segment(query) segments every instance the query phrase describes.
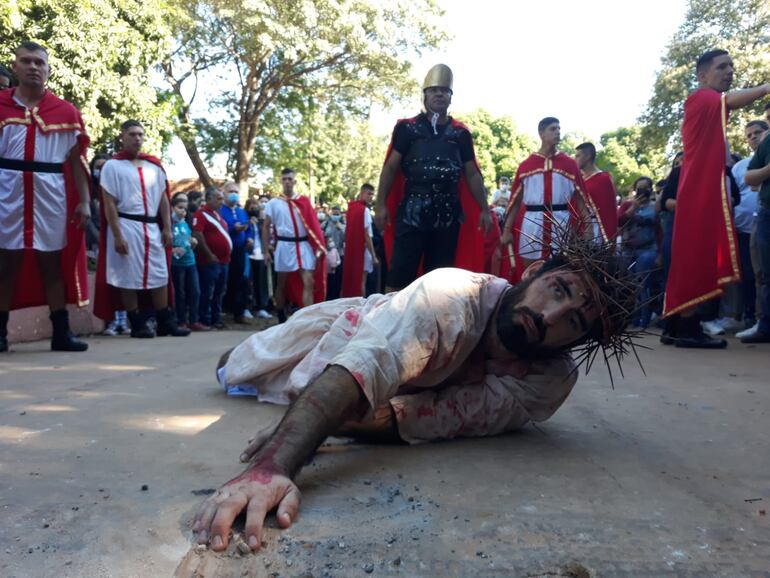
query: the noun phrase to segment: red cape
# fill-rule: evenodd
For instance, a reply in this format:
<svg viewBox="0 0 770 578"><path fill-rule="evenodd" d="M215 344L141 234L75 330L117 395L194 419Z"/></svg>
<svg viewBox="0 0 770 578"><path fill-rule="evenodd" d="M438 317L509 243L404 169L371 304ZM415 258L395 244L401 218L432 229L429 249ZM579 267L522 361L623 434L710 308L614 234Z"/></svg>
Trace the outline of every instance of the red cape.
<svg viewBox="0 0 770 578"><path fill-rule="evenodd" d="M460 229L453 266L475 272L484 272L484 234L478 228L480 209L471 193L465 176L462 172L458 186L458 192L465 219ZM386 204L390 218L383 234L386 258L389 264L392 259L393 244L395 236L395 221L398 207L403 199L405 188L405 176L399 168L396 174L391 188L387 196ZM453 127L468 130L464 124L450 117L450 121ZM417 122L418 116L407 119L400 119L398 123L406 122L410 123ZM385 158L389 157L392 150L393 144L392 139Z"/></svg>
<svg viewBox="0 0 770 578"><path fill-rule="evenodd" d="M523 194L523 179L536 173L556 172L574 182L575 191L569 203L571 227L577 227L581 220L575 201L575 194L579 195L588 211L596 213L596 207L586 191L582 176L574 159L561 152L557 153L548 159L539 153L533 153L519 165L512 188L511 196L506 213L506 217L519 196ZM526 207L522 201L515 217L513 228L513 242L511 246L504 247L501 259L500 276L509 280L514 283L519 282L523 273L524 263L519 254L519 240L521 227L526 213ZM550 253L550 225L544 228L544 241L546 236L549 240L543 250L543 258L547 258ZM548 221L544 222L549 225Z"/></svg>
<svg viewBox="0 0 770 578"><path fill-rule="evenodd" d="M364 265L365 242L364 225L364 218L366 202L359 200L349 202L346 217L345 243L344 250L344 260L342 272L342 284L341 297L357 297L362 296L362 284Z"/></svg>
<svg viewBox="0 0 770 578"><path fill-rule="evenodd" d="M489 212L492 226L489 232L484 238L484 272L495 275L499 275L500 271L500 246L501 232L500 223L497 214L494 210L490 209Z"/></svg>
<svg viewBox="0 0 770 578"><path fill-rule="evenodd" d="M671 263L665 294L663 315L668 316L684 311L723 294L726 285L740 281L741 277L736 238L726 181L726 129L728 114L724 95L709 88L702 88L690 95L685 103L682 130L684 160L681 169L674 222Z"/></svg>
<svg viewBox="0 0 770 578"><path fill-rule="evenodd" d="M75 106L47 91L41 101L27 118L25 109L13 100L15 89L0 91L0 130L6 125L16 124L36 127L44 134L78 130L80 133L77 140L82 164L86 177L90 174L86 158L89 141L80 113ZM70 164L64 161L63 171L67 204L66 225L67 244L61 252L61 267L67 302L82 307L89 303L86 249L84 232L73 219L79 198ZM15 285L10 310L48 304L33 249L23 250L22 264ZM33 212L25 212L25 238L33 232Z"/></svg>
<svg viewBox="0 0 770 578"><path fill-rule="evenodd" d="M318 303L324 301L326 297L327 280L326 267L326 249L324 236L315 212L308 198L301 195L298 195L287 201L297 209L307 233L310 244L315 254L322 253L317 259L314 274L314 289L313 302ZM293 272L287 277L286 294L287 300L301 306L302 302L303 283L299 272Z"/></svg>
<svg viewBox="0 0 770 578"><path fill-rule="evenodd" d="M607 240L613 240L617 238L618 220L618 212L616 195L616 191L611 177L608 172L602 171L584 178L584 182L587 193L595 205L598 216L598 220L604 236Z"/></svg>
<svg viewBox="0 0 770 578"><path fill-rule="evenodd" d="M100 232L94 304L94 315L106 321L113 321L115 312L124 309L119 289L108 284L106 280L106 254L107 224L101 190L100 191ZM171 248L166 248L168 279L169 306L173 306L174 300L174 295L171 277ZM139 291L139 308L142 310L154 308L148 291ZM138 157L155 165L164 170L160 160L156 157L143 153L139 153ZM132 158L124 152L115 153L112 158L116 160L124 160ZM166 195L169 196L170 192L168 180L166 180ZM160 226L162 230L162 222Z"/></svg>

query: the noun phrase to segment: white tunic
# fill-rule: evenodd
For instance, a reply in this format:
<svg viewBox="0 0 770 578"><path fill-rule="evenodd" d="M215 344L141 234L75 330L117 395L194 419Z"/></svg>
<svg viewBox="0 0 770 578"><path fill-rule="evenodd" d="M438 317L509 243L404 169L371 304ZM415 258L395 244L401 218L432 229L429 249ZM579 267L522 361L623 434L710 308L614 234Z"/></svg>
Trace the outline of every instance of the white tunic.
<svg viewBox="0 0 770 578"><path fill-rule="evenodd" d="M364 208L364 228L367 232L371 239L373 235L372 224L372 218L370 210L368 208ZM367 246L364 250L364 272L369 273L373 272L373 263L372 256L369 251Z"/></svg>
<svg viewBox="0 0 770 578"><path fill-rule="evenodd" d="M31 190L25 191L24 172L0 168L0 249L14 250L31 248L42 251L59 251L67 245L66 233L67 198L63 173L32 173ZM0 130L0 158L15 160L33 160L39 162L63 164L76 143L80 130L73 130L44 133L35 125L8 124ZM28 130L31 134L34 150L34 157L25 159L25 147ZM32 202L32 212L25 213L25 197ZM25 239L25 215L28 223L27 234ZM18 104L25 106L18 99L14 98Z"/></svg>
<svg viewBox="0 0 770 578"><path fill-rule="evenodd" d="M542 257L543 243L543 226L545 211L527 211L524 216L519 235L519 253L521 257L529 259L538 259ZM536 173L522 179L523 192L522 205L544 205L545 173ZM555 171L547 173L552 179L552 205L562 205L570 203L575 191L575 183L571 180ZM551 228L553 232L551 244L552 248L557 249L559 240L556 231L569 229L570 210L564 211L553 211L552 215L557 224L552 224Z"/></svg>
<svg viewBox="0 0 770 578"><path fill-rule="evenodd" d="M128 255L120 255L115 250L115 241L111 229L107 226L106 261L106 281L111 286L128 289L151 289L166 286L168 282L166 252L162 244L160 226L154 223L145 223L119 217L119 225L123 236L128 245ZM102 169L100 183L105 192L115 199L118 212L134 215L158 216L161 199L166 193L166 176L161 168L147 161L117 160L113 159L106 162Z"/></svg>
<svg viewBox="0 0 770 578"><path fill-rule="evenodd" d="M274 268L276 272L293 272L299 269L310 270L315 270L316 258L312 247L308 240L299 242L289 241L283 241L279 239L276 243L274 258ZM272 198L265 207L265 214L270 217L277 237L302 238L308 234L304 226L299 211L295 206L290 209L289 203L283 198Z"/></svg>

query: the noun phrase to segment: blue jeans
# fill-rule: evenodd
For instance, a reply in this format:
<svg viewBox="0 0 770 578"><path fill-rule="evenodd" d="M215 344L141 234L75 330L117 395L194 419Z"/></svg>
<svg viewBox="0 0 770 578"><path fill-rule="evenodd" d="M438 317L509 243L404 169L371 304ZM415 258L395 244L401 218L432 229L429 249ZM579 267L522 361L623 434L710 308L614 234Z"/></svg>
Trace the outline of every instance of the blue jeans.
<svg viewBox="0 0 770 578"><path fill-rule="evenodd" d="M759 332L766 334L770 334L770 209L763 206L759 209L757 218L756 229L756 243L759 254L760 268L759 300L761 305L761 310L762 314L759 321Z"/></svg>
<svg viewBox="0 0 770 578"><path fill-rule="evenodd" d="M650 301L653 295L654 278L653 273L657 256L657 249L654 247L649 249L635 250L626 255L630 262L634 263L632 270L638 275L643 283L642 290L639 295L638 301L639 309L633 321L634 324L647 329L650 322L652 313L652 304Z"/></svg>
<svg viewBox="0 0 770 578"><path fill-rule="evenodd" d="M198 271L196 265L182 266L176 266L172 265L171 269L174 288L175 306L178 324L195 324L198 320L198 313L200 293Z"/></svg>
<svg viewBox="0 0 770 578"><path fill-rule="evenodd" d="M227 284L228 272L228 265L216 263L205 265L199 268L201 291L200 295L199 318L200 322L205 325L222 324L222 302Z"/></svg>

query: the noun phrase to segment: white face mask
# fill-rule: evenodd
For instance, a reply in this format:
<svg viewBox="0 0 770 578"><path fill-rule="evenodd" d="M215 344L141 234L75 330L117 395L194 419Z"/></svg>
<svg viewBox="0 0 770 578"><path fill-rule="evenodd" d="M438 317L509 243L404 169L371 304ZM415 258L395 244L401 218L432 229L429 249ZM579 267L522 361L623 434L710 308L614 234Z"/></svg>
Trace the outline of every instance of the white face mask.
<svg viewBox="0 0 770 578"><path fill-rule="evenodd" d="M319 221L323 221L326 219L326 215L324 212L320 212L320 210L317 214L317 217Z"/></svg>

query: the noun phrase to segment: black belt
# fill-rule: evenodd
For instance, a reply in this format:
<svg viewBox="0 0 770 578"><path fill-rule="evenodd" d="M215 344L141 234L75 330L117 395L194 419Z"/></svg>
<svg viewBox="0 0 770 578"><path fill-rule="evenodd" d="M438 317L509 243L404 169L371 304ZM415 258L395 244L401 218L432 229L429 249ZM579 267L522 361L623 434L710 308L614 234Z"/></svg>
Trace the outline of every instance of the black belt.
<svg viewBox="0 0 770 578"><path fill-rule="evenodd" d="M51 173L63 173L63 163L54 163L33 161L19 160L0 158L0 169L10 170L24 172Z"/></svg>
<svg viewBox="0 0 770 578"><path fill-rule="evenodd" d="M530 212L542 212L549 211L547 212L565 211L569 211L569 204L564 204L546 205L540 204L542 205L526 205L526 210Z"/></svg>
<svg viewBox="0 0 770 578"><path fill-rule="evenodd" d="M299 237L291 237L281 236L279 235L276 237L278 241L297 242L307 241L308 237L307 236Z"/></svg>
<svg viewBox="0 0 770 578"><path fill-rule="evenodd" d="M118 212L118 216L126 219L145 223L156 224L160 224L160 221L157 215L155 216L144 215L134 214L129 214Z"/></svg>

